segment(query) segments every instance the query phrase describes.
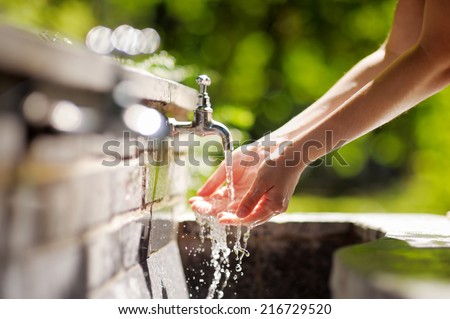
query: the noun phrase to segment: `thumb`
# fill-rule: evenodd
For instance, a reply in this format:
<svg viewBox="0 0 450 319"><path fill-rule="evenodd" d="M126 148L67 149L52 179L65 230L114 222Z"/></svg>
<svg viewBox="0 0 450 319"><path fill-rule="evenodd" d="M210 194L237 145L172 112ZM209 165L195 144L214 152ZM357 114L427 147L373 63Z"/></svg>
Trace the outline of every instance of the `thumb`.
<svg viewBox="0 0 450 319"><path fill-rule="evenodd" d="M236 214L239 218L243 218L250 214L266 191L266 189L260 186L260 184L256 178L251 187L244 196L240 204L236 213Z"/></svg>
<svg viewBox="0 0 450 319"><path fill-rule="evenodd" d="M225 182L226 176L225 170L225 166L222 162L217 169L209 178L206 182L198 191L198 195L201 196L209 196L213 193Z"/></svg>

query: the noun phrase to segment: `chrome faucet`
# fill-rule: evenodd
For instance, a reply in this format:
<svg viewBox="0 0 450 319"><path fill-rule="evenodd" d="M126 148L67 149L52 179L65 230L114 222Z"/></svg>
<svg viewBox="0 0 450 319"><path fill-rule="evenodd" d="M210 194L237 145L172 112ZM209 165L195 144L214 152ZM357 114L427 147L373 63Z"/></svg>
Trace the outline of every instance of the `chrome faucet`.
<svg viewBox="0 0 450 319"><path fill-rule="evenodd" d="M198 97L197 107L194 111L194 118L192 122L181 122L171 118L168 119L169 129L169 135L173 137L177 134L193 133L199 136L217 135L221 137L224 151L232 151L233 149L232 137L230 132L225 125L212 119L213 110L210 102L210 98L207 92L207 88L211 83L211 79L205 75L199 75L196 80L200 87L200 91Z"/></svg>

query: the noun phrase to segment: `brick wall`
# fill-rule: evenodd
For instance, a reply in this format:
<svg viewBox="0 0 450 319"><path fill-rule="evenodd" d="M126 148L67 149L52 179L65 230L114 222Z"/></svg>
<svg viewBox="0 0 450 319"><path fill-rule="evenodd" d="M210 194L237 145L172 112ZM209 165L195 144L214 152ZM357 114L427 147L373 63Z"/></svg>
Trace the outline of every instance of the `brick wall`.
<svg viewBox="0 0 450 319"><path fill-rule="evenodd" d="M173 220L173 215L185 209L187 179L185 167L177 166L172 160L174 151L166 147L151 147L135 148L127 152L123 135L125 128L121 116L122 109L114 102L114 90L117 84L125 81L133 87L133 99L182 120L195 106L196 90L141 72L122 67L112 61L91 53L81 47L44 42L34 35L5 26L0 29L0 41L9 45L0 47L0 298L186 298L187 291L175 234L176 225ZM60 132L48 122L35 123L25 116L24 106L26 99L36 92L47 98L50 106L59 101L69 101L97 120L89 129L75 133ZM113 166L103 165L101 161L111 159L102 152L104 143L111 140L118 141L121 145L117 150L122 156L121 162ZM156 167L148 158L169 158L168 163ZM146 142L145 138L136 135L132 141Z"/></svg>
<svg viewBox="0 0 450 319"><path fill-rule="evenodd" d="M108 167L101 164L104 157L101 152L101 146L108 138L102 135L64 136L43 136L36 137L27 148L19 140L8 144L2 141L2 179L0 221L2 240L1 253L2 259L0 293L3 298L47 298L82 297L137 298L182 298L187 296L185 283L177 245L175 240L175 225L171 216L177 210L184 210L186 184L185 169L171 162L167 165L157 167L149 163L148 158L151 153L164 152L170 157L171 150L163 149L147 150L123 160L118 166ZM0 120L9 124L0 126L9 130L0 135L19 138L22 134L11 134L12 119L2 116ZM22 160L17 163L18 153L23 153ZM15 129L20 132L21 128L17 121ZM175 187L170 181L176 181Z"/></svg>

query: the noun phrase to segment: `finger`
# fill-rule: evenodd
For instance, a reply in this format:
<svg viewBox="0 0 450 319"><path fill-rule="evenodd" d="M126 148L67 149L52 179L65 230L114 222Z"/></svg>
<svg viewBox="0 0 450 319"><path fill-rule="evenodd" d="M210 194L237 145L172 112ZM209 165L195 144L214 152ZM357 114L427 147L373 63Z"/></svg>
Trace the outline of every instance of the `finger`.
<svg viewBox="0 0 450 319"><path fill-rule="evenodd" d="M236 213L237 217L242 218L243 218L250 214L255 207L261 199L261 198L264 194L266 192L266 188L261 186L259 181L258 178L256 178L248 192L246 193L241 202Z"/></svg>
<svg viewBox="0 0 450 319"><path fill-rule="evenodd" d="M200 196L194 196L189 199L189 204L191 204L196 201L200 200L204 200L204 197Z"/></svg>
<svg viewBox="0 0 450 319"><path fill-rule="evenodd" d="M205 200L198 200L191 204L191 206L192 210L200 214L205 215L209 215L211 214L213 209L213 205L209 202Z"/></svg>
<svg viewBox="0 0 450 319"><path fill-rule="evenodd" d="M228 198L228 190L226 186L223 186L215 191L210 197L210 198L220 200L227 198Z"/></svg>
<svg viewBox="0 0 450 319"><path fill-rule="evenodd" d="M236 225L250 225L254 227L264 223L271 219L273 216L278 215L272 209L268 208L264 208L257 212L253 212L244 218L238 218L235 214L228 212L223 212L217 215L218 219L221 224Z"/></svg>
<svg viewBox="0 0 450 319"><path fill-rule="evenodd" d="M210 197L206 197L196 196L190 199L190 203L192 210L198 213L205 215L216 215L221 212L227 211L228 207L228 200L227 196L221 196L217 192Z"/></svg>
<svg viewBox="0 0 450 319"><path fill-rule="evenodd" d="M232 225L240 225L241 223L241 219L236 216L235 214L228 212L223 212L219 214L218 213L219 223L223 224Z"/></svg>
<svg viewBox="0 0 450 319"><path fill-rule="evenodd" d="M241 223L244 224L255 226L260 225L264 223L279 213L278 211L273 209L272 205L271 205L267 203L263 203L266 201L262 200L255 208L251 214L250 214L246 217L241 219Z"/></svg>
<svg viewBox="0 0 450 319"><path fill-rule="evenodd" d="M214 173L210 177L206 182L198 191L198 195L203 196L209 196L217 190L225 181L226 177L225 166L223 162L222 162Z"/></svg>

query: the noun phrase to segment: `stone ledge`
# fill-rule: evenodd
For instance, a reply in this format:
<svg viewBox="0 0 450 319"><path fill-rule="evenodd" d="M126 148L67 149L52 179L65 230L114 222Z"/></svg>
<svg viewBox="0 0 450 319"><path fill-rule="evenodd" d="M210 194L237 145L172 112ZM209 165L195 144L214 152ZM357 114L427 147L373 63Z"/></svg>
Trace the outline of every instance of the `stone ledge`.
<svg viewBox="0 0 450 319"><path fill-rule="evenodd" d="M195 108L197 100L197 91L172 81L160 78L143 71L128 67L122 67L122 80L133 82L133 88L140 99L145 100L150 102L155 101L166 104L171 104L187 110L192 110ZM153 88L150 91L149 88Z"/></svg>
<svg viewBox="0 0 450 319"><path fill-rule="evenodd" d="M364 214L326 213L298 213L279 215L267 223L252 230L248 245L251 257L244 259L243 266L245 276L240 278L238 282L225 290L225 298L328 298L332 296L338 298L449 298L450 291L450 219L444 216L421 214L369 213ZM180 224L178 238L187 277L191 276L208 256L208 248L204 255L195 257L187 253L199 244L198 230L193 213L179 216ZM189 287L194 297L202 297L204 292L196 293ZM196 282L190 282L190 286L196 286Z"/></svg>
<svg viewBox="0 0 450 319"><path fill-rule="evenodd" d="M353 224L357 235L364 241L370 242L343 248L337 251L334 257L331 279L332 296L338 298L450 298L450 218L442 216L427 214L413 214L377 213L357 214L323 213L321 214L288 214L274 218L273 222L282 223L288 221L306 222L321 221L328 223L348 222Z"/></svg>
<svg viewBox="0 0 450 319"><path fill-rule="evenodd" d="M130 81L136 88L136 98L143 100L157 101L158 103L171 104L183 109L191 110L196 106L197 91L175 82L163 79L143 71L122 66L110 58L93 53L81 45L70 45L59 43L47 43L34 34L20 29L7 26L0 26L0 39L2 43L8 43L8 46L0 46L0 69L31 78L41 79L53 83L79 89L83 89L98 92L110 92L120 80Z"/></svg>
<svg viewBox="0 0 450 319"><path fill-rule="evenodd" d="M98 287L116 274L120 270L121 264L121 252L118 233L116 232L111 232L106 234L99 234L96 236L90 236L86 241L87 269L87 289L93 289Z"/></svg>
<svg viewBox="0 0 450 319"><path fill-rule="evenodd" d="M389 237L385 237L378 240L363 244L342 248L335 254L331 285L334 297L341 298L450 298L450 249L445 247L441 248L432 247L413 247L405 241Z"/></svg>

